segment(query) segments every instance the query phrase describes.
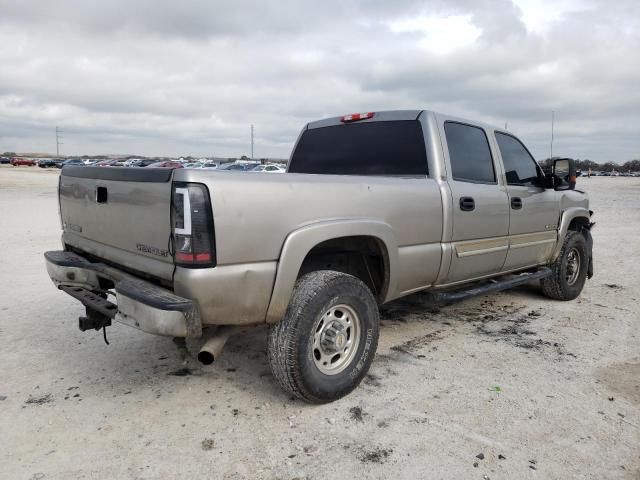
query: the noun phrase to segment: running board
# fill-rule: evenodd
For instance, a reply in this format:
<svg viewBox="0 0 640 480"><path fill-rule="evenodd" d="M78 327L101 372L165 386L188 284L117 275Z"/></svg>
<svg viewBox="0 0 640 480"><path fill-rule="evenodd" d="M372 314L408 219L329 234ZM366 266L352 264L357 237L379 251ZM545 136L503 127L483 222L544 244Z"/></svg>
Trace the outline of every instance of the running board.
<svg viewBox="0 0 640 480"><path fill-rule="evenodd" d="M522 285L535 280L539 280L550 276L552 272L551 268L544 267L535 271L522 273L505 279L497 280L490 280L489 283L466 289L459 290L452 292L432 292L434 302L441 305L445 305L464 300L476 296L509 289Z"/></svg>

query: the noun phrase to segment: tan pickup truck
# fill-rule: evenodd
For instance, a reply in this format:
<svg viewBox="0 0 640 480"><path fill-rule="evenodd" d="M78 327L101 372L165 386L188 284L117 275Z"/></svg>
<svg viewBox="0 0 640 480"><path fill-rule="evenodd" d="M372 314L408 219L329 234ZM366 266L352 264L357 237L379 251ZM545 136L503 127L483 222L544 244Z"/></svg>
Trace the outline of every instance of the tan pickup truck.
<svg viewBox="0 0 640 480"><path fill-rule="evenodd" d="M63 250L45 253L47 271L56 286L85 304L87 315L80 318L80 328L101 330L115 321L150 333L178 337L202 338L204 344L197 358L207 364L217 359L228 336L241 327L269 323L268 353L274 375L284 389L310 402L328 402L344 396L359 384L375 356L379 330L378 305L418 291L432 291L434 301L445 303L538 280L546 297L568 301L578 296L592 271L591 215L587 195L575 189L575 167L570 159L555 160L552 172L543 172L522 142L509 131L428 111L365 112L311 122L304 127L293 150L285 175L187 169L64 167L60 175L59 195Z"/></svg>

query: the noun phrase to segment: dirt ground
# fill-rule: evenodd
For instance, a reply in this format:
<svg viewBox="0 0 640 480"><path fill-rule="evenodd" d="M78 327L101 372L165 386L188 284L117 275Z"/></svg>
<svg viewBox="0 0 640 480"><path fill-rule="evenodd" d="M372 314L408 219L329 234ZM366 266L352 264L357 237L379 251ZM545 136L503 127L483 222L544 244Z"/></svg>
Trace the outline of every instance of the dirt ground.
<svg viewBox="0 0 640 480"><path fill-rule="evenodd" d="M640 178L580 178L579 187L589 191L597 225L594 231L595 274L578 300L566 303L545 300L534 287L481 297L435 311L418 294L382 307L381 343L370 373L360 387L348 397L326 406L311 406L289 398L274 384L265 354L265 328L231 339L219 362L206 368L189 359L169 338L155 337L118 324L108 330L110 345L104 343L101 332L80 333L76 318L84 312L79 303L53 287L44 268L42 252L60 247L56 192L58 170L0 167L0 477L8 479L140 479L205 478L324 479L328 478L461 479L640 479L640 207Z"/></svg>

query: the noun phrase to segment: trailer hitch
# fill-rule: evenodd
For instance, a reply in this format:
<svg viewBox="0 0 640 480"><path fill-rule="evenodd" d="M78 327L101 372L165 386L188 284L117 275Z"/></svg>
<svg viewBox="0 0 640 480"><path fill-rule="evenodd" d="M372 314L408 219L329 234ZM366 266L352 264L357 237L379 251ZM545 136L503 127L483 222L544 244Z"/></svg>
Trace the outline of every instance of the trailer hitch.
<svg viewBox="0 0 640 480"><path fill-rule="evenodd" d="M79 328L82 332L93 329L97 331L101 329L103 330L103 337L106 344L109 345L106 334L106 327L111 325L111 320L108 316L89 307L86 307L86 316L79 317Z"/></svg>

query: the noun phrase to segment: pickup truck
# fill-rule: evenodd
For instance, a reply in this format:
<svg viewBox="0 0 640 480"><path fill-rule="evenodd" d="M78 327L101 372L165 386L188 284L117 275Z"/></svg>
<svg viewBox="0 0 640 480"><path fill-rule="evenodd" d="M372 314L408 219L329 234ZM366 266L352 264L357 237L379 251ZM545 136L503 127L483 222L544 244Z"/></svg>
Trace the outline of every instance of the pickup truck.
<svg viewBox="0 0 640 480"><path fill-rule="evenodd" d="M293 149L285 174L277 175L196 169L64 167L58 181L63 250L45 253L47 271L56 286L85 305L87 314L79 319L80 330L103 329L114 321L154 334L203 340L198 359L207 365L217 359L229 335L253 325L269 324L268 355L274 377L284 390L308 402L321 403L335 400L354 390L367 372L377 349L379 330L379 305L422 290L442 304L535 281L541 284L541 293L554 300L576 299L593 272L591 222L588 195L575 189L575 165L571 159L555 159L550 172L544 172L521 141L509 131L429 111L363 112L311 122L304 127Z"/></svg>

